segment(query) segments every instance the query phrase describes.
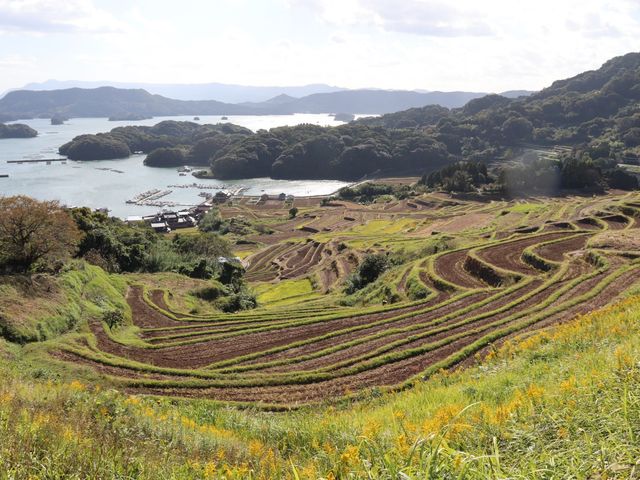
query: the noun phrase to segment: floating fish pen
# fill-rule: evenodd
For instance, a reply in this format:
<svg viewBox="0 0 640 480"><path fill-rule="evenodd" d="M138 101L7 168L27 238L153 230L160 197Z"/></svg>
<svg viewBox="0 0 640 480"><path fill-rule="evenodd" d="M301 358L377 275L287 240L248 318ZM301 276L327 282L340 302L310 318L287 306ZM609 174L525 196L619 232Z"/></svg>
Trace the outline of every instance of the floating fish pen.
<svg viewBox="0 0 640 480"><path fill-rule="evenodd" d="M200 184L193 182L195 183L189 184L173 185L169 185L168 188L180 188L182 189L193 188L201 190L230 190L231 192L232 187L228 185L222 184L213 185L207 184ZM239 188L245 190L248 188L242 185L238 185L234 187L237 189Z"/></svg>
<svg viewBox="0 0 640 480"><path fill-rule="evenodd" d="M126 201L127 204L148 205L148 202L154 201L159 199L172 193L172 190L167 190L153 189L148 191L141 193L137 195L132 199Z"/></svg>

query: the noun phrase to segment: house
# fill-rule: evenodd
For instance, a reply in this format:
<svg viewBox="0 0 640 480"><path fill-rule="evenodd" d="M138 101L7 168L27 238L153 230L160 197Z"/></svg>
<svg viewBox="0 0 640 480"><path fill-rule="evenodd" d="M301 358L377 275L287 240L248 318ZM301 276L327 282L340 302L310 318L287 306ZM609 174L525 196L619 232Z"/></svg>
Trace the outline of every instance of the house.
<svg viewBox="0 0 640 480"><path fill-rule="evenodd" d="M162 212L147 220L155 231L163 233L182 228L188 228L197 226L197 222L190 211L173 212Z"/></svg>
<svg viewBox="0 0 640 480"><path fill-rule="evenodd" d="M172 230L170 228L166 222L152 222L150 225L153 230L158 233L168 233Z"/></svg>
<svg viewBox="0 0 640 480"><path fill-rule="evenodd" d="M224 203L228 200L229 196L227 192L220 190L213 196L213 201L216 203Z"/></svg>
<svg viewBox="0 0 640 480"><path fill-rule="evenodd" d="M285 201L287 197L288 196L284 193L280 193L279 195L270 195L266 193L263 193L260 197L260 201L264 203L271 200L272 201Z"/></svg>

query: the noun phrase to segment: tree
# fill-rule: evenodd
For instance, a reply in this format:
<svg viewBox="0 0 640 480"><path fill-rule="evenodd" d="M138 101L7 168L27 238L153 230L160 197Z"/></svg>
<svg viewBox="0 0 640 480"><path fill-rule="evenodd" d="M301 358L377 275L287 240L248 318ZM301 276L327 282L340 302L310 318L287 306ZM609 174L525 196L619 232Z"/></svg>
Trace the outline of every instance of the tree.
<svg viewBox="0 0 640 480"><path fill-rule="evenodd" d="M298 208L297 207L293 207L289 209L289 217L292 219L296 217L298 212Z"/></svg>
<svg viewBox="0 0 640 480"><path fill-rule="evenodd" d="M363 288L377 279L383 272L389 268L390 264L389 260L384 253L379 253L375 254L370 254L366 255L362 262L354 273L347 278L345 291L347 294L351 294Z"/></svg>
<svg viewBox="0 0 640 480"><path fill-rule="evenodd" d="M201 219L198 224L199 229L203 232L219 232L225 224L225 222L220 215L218 208L211 208Z"/></svg>
<svg viewBox="0 0 640 480"><path fill-rule="evenodd" d="M47 201L41 202L26 196L15 196L11 197L0 198L0 265L6 270L20 272L27 272L37 267L47 267L57 260L63 260L69 257L76 248L80 237L80 233L74 221L66 211L61 208L57 201Z"/></svg>

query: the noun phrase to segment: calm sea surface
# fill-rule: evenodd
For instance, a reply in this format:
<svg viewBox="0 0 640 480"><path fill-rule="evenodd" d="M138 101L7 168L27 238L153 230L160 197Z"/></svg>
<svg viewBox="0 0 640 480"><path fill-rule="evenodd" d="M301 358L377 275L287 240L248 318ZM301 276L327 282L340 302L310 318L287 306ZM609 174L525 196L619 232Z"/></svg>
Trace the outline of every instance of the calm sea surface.
<svg viewBox="0 0 640 480"><path fill-rule="evenodd" d="M153 189L172 190L171 194L160 199L186 205L193 205L201 202L200 192L215 193L216 190L193 188L171 188L170 185L188 185L192 183L232 187L246 186L245 195L276 194L283 193L301 196L329 194L348 184L337 181L290 181L265 178L225 181L197 179L191 176L179 176L176 168L156 168L143 166L144 155L135 155L127 159L102 161L54 163L8 164L7 160L64 158L56 153L60 146L80 134L106 132L118 126L133 125L154 125L163 120L191 120L191 117L156 117L150 120L123 122L110 122L105 118L75 118L60 126L52 126L49 119L20 120L39 131L38 137L29 139L0 139L0 174L8 174L10 178L0 178L0 195L10 195L23 194L45 200L58 200L69 206L88 206L94 208L107 207L114 216L144 215L158 211L158 207L133 205L124 203L140 193ZM295 114L289 115L255 116L230 116L226 121L255 130L305 123L336 126L344 123L335 121L331 116L323 114ZM200 116L199 124L215 124L223 121L220 116Z"/></svg>

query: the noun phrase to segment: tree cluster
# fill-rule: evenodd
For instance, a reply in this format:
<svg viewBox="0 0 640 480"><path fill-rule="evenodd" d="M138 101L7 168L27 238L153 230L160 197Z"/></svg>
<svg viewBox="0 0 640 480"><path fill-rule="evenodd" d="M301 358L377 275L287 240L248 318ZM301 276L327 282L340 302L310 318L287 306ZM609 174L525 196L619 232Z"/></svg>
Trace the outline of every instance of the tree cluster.
<svg viewBox="0 0 640 480"><path fill-rule="evenodd" d="M408 197L414 193L410 186L406 185L394 185L371 182L366 182L355 186L342 188L338 191L337 196L340 199L365 204L374 202L381 197L392 196L397 199L403 199Z"/></svg>
<svg viewBox="0 0 640 480"><path fill-rule="evenodd" d="M477 162L456 162L437 171L423 175L419 183L432 188L442 189L446 191L465 192L473 191L489 183L493 180L488 173L486 164Z"/></svg>

